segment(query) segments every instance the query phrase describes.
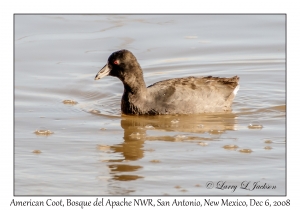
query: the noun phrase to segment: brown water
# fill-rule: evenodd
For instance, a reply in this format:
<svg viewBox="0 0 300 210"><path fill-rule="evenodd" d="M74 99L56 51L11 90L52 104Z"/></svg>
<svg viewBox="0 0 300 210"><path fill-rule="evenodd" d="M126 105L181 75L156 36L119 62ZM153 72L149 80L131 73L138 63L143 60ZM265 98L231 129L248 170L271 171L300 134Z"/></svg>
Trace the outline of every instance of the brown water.
<svg viewBox="0 0 300 210"><path fill-rule="evenodd" d="M285 43L285 15L279 15L20 15L15 15L15 184L15 195L214 195L286 195L286 156ZM147 85L169 78L207 75L229 77L236 75L240 76L240 89L229 114L187 115L180 116L129 116L121 115L120 102L124 87L117 78L107 77L95 82L94 77L98 71L106 62L110 53L123 48L128 49L134 53L143 69ZM276 186L276 189L262 189L246 190L239 187L249 181L248 189L257 181L261 185ZM234 190L225 188L233 185L239 186ZM209 189L211 180L214 185L213 189ZM224 184L222 189L215 188Z"/></svg>

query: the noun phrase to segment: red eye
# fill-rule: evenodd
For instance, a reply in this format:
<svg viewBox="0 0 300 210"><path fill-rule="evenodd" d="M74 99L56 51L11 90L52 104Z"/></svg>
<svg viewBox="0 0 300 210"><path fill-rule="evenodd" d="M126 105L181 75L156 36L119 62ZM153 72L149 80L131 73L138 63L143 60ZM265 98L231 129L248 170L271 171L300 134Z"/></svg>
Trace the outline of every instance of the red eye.
<svg viewBox="0 0 300 210"><path fill-rule="evenodd" d="M120 61L116 60L113 62L115 65L119 65L119 62Z"/></svg>

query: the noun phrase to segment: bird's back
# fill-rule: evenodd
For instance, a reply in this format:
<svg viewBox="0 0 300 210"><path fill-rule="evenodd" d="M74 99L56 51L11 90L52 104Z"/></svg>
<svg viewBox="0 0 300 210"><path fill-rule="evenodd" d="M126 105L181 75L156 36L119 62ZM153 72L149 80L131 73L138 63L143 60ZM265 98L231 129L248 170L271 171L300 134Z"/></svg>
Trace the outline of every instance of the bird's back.
<svg viewBox="0 0 300 210"><path fill-rule="evenodd" d="M195 113L218 112L222 112L231 110L231 105L238 89L238 85L239 77L236 76L231 78L223 78L208 76L210 77L192 77L171 79L158 82L151 85L147 88L147 104L145 108L158 112L155 114L191 114Z"/></svg>

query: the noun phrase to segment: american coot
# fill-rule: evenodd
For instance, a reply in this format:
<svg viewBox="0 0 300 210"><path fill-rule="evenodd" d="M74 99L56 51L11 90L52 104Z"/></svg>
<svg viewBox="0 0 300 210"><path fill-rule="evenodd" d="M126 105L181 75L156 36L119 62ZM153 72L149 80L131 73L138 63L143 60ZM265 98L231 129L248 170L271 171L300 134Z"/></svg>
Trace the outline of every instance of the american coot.
<svg viewBox="0 0 300 210"><path fill-rule="evenodd" d="M170 79L158 82L146 87L143 76L142 70L134 55L129 50L121 50L111 54L106 65L101 69L95 77L95 81L108 75L117 77L123 82L124 88L121 104L121 109L123 114L147 115L172 114L189 114L215 112L223 112L230 111L232 102L238 90L239 84L238 86L239 77L235 76L231 78L222 78L209 76L205 77L191 77Z"/></svg>

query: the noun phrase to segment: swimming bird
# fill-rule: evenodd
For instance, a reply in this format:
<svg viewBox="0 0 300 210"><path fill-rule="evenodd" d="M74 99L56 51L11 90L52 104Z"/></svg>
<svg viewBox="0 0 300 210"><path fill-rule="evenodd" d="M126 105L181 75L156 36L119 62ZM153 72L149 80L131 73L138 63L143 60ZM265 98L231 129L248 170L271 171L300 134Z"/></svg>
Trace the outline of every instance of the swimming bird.
<svg viewBox="0 0 300 210"><path fill-rule="evenodd" d="M112 53L109 57L106 65L99 71L95 77L95 81L108 75L119 78L122 82L124 86L124 91L121 102L121 110L123 114L144 115L180 114L193 114L200 113L223 112L231 111L231 106L234 98L239 88L239 77L235 76L231 78L222 78L209 76L203 77L190 77L169 79L155 83L147 87L144 81L143 72L135 56L129 51L125 49Z"/></svg>

